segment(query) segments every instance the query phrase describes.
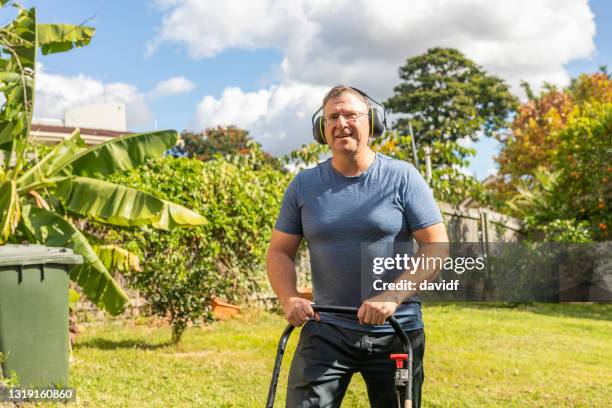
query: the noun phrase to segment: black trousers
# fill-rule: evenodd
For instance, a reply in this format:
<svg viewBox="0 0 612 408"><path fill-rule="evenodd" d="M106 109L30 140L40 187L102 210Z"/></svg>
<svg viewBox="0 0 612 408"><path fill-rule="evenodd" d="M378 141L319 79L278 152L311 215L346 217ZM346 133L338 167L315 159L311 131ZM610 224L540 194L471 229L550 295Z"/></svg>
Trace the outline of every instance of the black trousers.
<svg viewBox="0 0 612 408"><path fill-rule="evenodd" d="M404 353L400 340L395 334L375 334L347 329L326 323L310 320L303 327L295 354L293 358L289 375L286 404L288 408L340 407L352 376L357 371L364 377L371 408L397 408L394 383L395 363L388 356L393 353ZM413 382L412 391L414 408L420 408L421 388L424 380L423 361L425 342L424 329L407 332L413 351Z"/></svg>

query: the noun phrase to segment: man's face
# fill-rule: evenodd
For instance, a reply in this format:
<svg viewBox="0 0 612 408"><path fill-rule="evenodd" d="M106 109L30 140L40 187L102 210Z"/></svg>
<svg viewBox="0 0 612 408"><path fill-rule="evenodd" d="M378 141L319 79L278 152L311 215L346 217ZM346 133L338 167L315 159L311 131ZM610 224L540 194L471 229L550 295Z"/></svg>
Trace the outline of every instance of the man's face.
<svg viewBox="0 0 612 408"><path fill-rule="evenodd" d="M369 135L368 112L367 104L358 97L350 93L344 93L336 97L330 98L325 105L323 114L325 138L333 154L353 154L367 147Z"/></svg>

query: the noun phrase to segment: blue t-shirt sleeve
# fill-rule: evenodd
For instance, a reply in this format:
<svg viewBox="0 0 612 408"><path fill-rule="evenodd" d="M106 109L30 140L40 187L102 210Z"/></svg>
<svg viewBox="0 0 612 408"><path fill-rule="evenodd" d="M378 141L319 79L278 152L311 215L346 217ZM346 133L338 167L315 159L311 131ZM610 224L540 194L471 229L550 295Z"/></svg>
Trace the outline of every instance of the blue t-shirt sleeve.
<svg viewBox="0 0 612 408"><path fill-rule="evenodd" d="M275 229L279 230L279 231L295 235L303 235L301 213L298 198L298 176L296 176L290 183L284 194L279 214L275 224Z"/></svg>
<svg viewBox="0 0 612 408"><path fill-rule="evenodd" d="M415 231L438 223L442 223L443 219L440 211L434 199L432 191L421 175L413 165L408 165L407 180L404 184L403 199L404 197L404 212L408 226L411 231Z"/></svg>

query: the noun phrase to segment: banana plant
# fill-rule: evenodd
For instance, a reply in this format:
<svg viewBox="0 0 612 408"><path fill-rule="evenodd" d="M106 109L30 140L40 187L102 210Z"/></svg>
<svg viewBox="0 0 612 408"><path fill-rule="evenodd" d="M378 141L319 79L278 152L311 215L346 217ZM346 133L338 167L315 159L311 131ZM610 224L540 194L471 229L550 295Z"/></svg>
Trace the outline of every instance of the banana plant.
<svg viewBox="0 0 612 408"><path fill-rule="evenodd" d="M518 216L525 217L536 211L539 213L552 213L552 201L554 197L553 191L557 184L562 171L551 172L540 165L534 172L534 178L529 182L522 182L517 187L518 193L506 203Z"/></svg>
<svg viewBox="0 0 612 408"><path fill-rule="evenodd" d="M70 276L81 288L89 300L111 314L120 314L129 299L110 273L109 267L134 265L134 260L120 248L110 246L94 247L72 221L81 217L112 225L124 227L140 227L147 226L167 230L177 227L191 227L207 223L202 216L192 210L143 192L103 180L105 176L139 166L152 158L160 157L177 143L178 133L170 130L125 135L92 147L86 146L78 130L31 166L28 162L27 154L30 143L30 130L34 101L36 57L38 48L45 54L65 51L88 44L94 33L94 28L64 24L36 24L35 8L25 9L13 2L18 11L17 17L0 30L0 90L4 95L4 103L0 110L0 153L3 157L0 167L0 245L25 239L29 242L51 246L68 247L85 258L83 264L71 270ZM0 0L0 6L7 6L9 2Z"/></svg>

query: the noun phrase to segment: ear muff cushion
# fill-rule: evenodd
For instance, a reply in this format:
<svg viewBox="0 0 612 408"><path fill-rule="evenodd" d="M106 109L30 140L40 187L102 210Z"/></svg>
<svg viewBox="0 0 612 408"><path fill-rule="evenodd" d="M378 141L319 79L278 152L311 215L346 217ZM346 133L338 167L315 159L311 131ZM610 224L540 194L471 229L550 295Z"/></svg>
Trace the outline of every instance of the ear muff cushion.
<svg viewBox="0 0 612 408"><path fill-rule="evenodd" d="M370 137L376 138L381 136L385 132L385 128L383 119L380 112L374 108L370 108L368 117L369 121L370 129Z"/></svg>
<svg viewBox="0 0 612 408"><path fill-rule="evenodd" d="M322 120L322 116L318 116L315 120L313 128L313 138L320 144L326 144L325 138L324 135L324 130Z"/></svg>

